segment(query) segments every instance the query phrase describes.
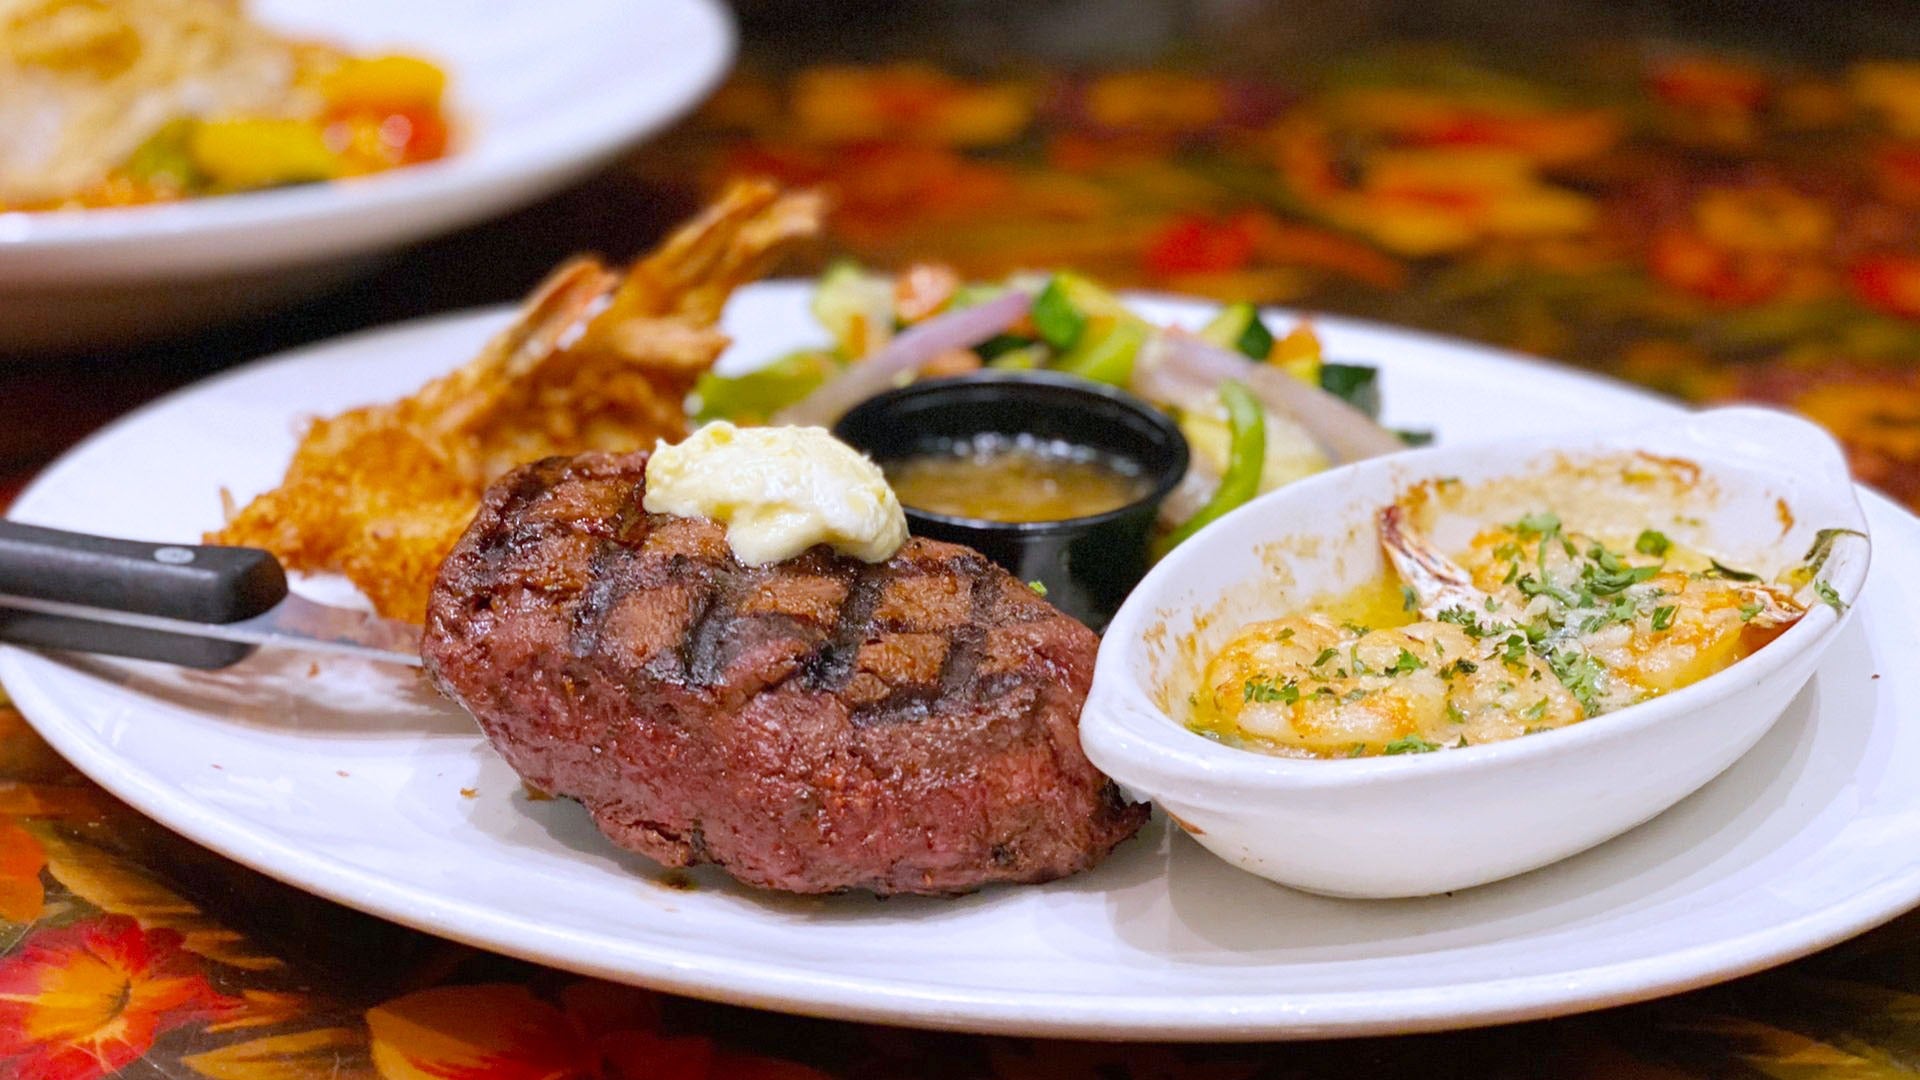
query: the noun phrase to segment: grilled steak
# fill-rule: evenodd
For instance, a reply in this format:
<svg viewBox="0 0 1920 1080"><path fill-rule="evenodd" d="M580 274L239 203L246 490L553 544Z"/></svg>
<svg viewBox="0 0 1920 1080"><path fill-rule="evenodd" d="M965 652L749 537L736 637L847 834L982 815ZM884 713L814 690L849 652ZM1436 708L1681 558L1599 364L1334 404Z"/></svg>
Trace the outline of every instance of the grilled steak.
<svg viewBox="0 0 1920 1080"><path fill-rule="evenodd" d="M649 514L642 509L645 453L550 459L512 472L490 490L476 519L442 566L430 602L422 655L436 684L475 715L499 753L534 787L580 800L612 841L671 867L713 863L751 885L794 892L963 893L988 883L1045 881L1091 867L1147 819L1081 753L1076 726L1096 653L1096 637L972 549L912 539L886 564L868 564L818 548L769 568L742 567L715 522Z"/></svg>

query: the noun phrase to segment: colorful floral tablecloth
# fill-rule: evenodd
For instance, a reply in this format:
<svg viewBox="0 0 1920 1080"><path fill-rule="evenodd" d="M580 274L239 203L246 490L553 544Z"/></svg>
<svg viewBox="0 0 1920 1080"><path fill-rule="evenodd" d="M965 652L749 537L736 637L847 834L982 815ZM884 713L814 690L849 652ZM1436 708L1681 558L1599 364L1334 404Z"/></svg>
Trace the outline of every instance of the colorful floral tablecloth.
<svg viewBox="0 0 1920 1080"><path fill-rule="evenodd" d="M188 844L107 797L53 754L10 706L0 706L0 1076L15 1080L83 1080L110 1075L215 1080L940 1080L1243 1080L1321 1077L1547 1077L1586 1080L1772 1077L1781 1080L1863 1080L1910 1075L1920 1064L1920 915L1780 970L1669 1000L1562 1020L1447 1035L1298 1044L1210 1046L1110 1045L948 1035L780 1016L668 997L505 960L363 916L274 883Z"/></svg>
<svg viewBox="0 0 1920 1080"><path fill-rule="evenodd" d="M769 173L836 192L834 254L889 265L936 258L978 275L1067 263L1110 281L1389 319L1562 358L1698 400L1749 398L1788 403L1826 423L1845 439L1860 475L1912 503L1920 493L1920 65L1867 61L1811 69L1662 49L1591 46L1524 70L1498 69L1426 47L1343 55L1269 79L1206 79L1171 68L1064 75L1014 71L964 77L923 65L748 69L699 116L597 188L680 207L733 172ZM108 1075L223 1080L807 1080L818 1077L972 1077L1157 1080L1341 1076L1869 1078L1920 1071L1920 915L1772 973L1665 1001L1546 1023L1438 1036L1270 1046L1095 1045L932 1034L767 1014L655 995L510 962L359 915L266 880L188 844L116 803L50 752L11 707L0 706L0 1078L82 1080ZM8 376L9 460L26 467L104 416L200 368L189 362L131 382L100 370ZM403 311L358 292L355 311ZM550 222L534 216L514 226L536 237ZM527 251L509 232L497 250Z"/></svg>

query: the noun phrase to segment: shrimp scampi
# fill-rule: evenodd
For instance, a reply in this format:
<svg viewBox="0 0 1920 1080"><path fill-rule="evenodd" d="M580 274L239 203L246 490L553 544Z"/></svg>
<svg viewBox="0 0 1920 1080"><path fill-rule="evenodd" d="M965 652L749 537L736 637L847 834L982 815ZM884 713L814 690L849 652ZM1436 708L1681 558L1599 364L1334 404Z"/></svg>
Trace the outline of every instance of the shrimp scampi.
<svg viewBox="0 0 1920 1080"><path fill-rule="evenodd" d="M1252 748L1290 756L1351 757L1431 751L1497 741L1573 724L1692 684L1755 652L1801 617L1819 554L1771 583L1646 528L1622 543L1567 529L1556 514L1541 511L1480 532L1458 559L1445 555L1411 524L1403 507L1391 504L1376 515L1382 550L1406 600L1373 626L1338 617L1343 602L1246 627L1206 665L1192 723L1196 731Z"/></svg>

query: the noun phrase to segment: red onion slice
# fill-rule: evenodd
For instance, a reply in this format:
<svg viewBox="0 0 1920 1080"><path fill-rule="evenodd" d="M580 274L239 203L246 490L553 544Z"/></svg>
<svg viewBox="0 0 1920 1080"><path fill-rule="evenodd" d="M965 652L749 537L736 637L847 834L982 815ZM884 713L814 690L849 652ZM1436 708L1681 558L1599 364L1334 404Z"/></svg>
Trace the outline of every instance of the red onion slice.
<svg viewBox="0 0 1920 1080"><path fill-rule="evenodd" d="M993 299L930 319L907 329L882 348L824 384L805 399L774 414L772 423L786 425L830 425L855 404L892 387L900 375L914 370L947 350L973 347L1010 328L1030 311L1032 296L1020 290L1011 290Z"/></svg>
<svg viewBox="0 0 1920 1080"><path fill-rule="evenodd" d="M1135 394L1164 407L1183 410L1200 409L1210 406L1217 396L1218 381L1195 372L1190 364L1167 362L1169 334L1163 331L1152 334L1143 347L1133 370L1128 389Z"/></svg>
<svg viewBox="0 0 1920 1080"><path fill-rule="evenodd" d="M1157 519L1168 528L1176 527L1197 513L1211 500L1221 481L1221 476L1212 463L1195 453L1190 458L1188 470L1162 503Z"/></svg>
<svg viewBox="0 0 1920 1080"><path fill-rule="evenodd" d="M1168 331L1154 352L1153 363L1139 375L1138 390L1146 396L1160 397L1162 391L1189 392L1197 384L1215 386L1230 378L1244 383L1267 408L1297 421L1336 461L1342 463L1406 450L1406 444L1355 407L1325 391L1307 384L1270 365L1260 364L1184 332Z"/></svg>

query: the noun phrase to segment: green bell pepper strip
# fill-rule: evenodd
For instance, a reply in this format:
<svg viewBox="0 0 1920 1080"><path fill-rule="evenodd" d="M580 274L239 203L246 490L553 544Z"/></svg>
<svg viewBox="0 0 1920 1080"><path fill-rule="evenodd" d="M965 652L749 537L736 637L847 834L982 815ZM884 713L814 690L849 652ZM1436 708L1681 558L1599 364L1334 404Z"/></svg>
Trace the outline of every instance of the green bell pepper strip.
<svg viewBox="0 0 1920 1080"><path fill-rule="evenodd" d="M1263 407L1244 384L1230 380L1221 384L1219 395L1227 410L1230 436L1228 462L1214 495L1201 509L1155 544L1155 558L1161 557L1209 524L1252 499L1258 492L1266 451L1265 413Z"/></svg>

